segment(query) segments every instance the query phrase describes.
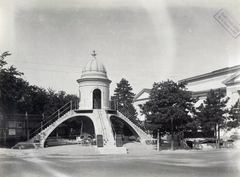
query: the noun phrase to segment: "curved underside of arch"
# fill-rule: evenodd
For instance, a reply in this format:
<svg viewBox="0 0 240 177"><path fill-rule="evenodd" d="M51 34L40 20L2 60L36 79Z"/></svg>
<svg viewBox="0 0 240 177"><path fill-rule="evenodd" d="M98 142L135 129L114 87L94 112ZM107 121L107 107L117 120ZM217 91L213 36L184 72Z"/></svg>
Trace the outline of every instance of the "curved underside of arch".
<svg viewBox="0 0 240 177"><path fill-rule="evenodd" d="M130 129L134 136L135 134L136 138L139 138L141 142L141 143L145 144L145 141L153 138L145 132L139 127L135 124L122 114L119 112L118 111L116 115L112 115L110 116L110 120L120 120L125 123L123 124Z"/></svg>
<svg viewBox="0 0 240 177"><path fill-rule="evenodd" d="M81 136L83 133L85 134L92 135L90 136L94 138L95 136L95 131L94 127L93 122L90 117L84 116L74 116L64 121L52 130L49 135L46 139L49 137L54 137L58 136L71 140L76 139L77 136Z"/></svg>
<svg viewBox="0 0 240 177"><path fill-rule="evenodd" d="M75 129L78 128L78 132L75 134L80 136L81 132L84 133L84 132L89 134L94 137L95 137L95 133L96 123L93 119L92 117L86 115L73 113L60 118L45 129L43 130L36 136L29 141L32 141L39 140L41 148L42 147L44 147L44 144L46 140L51 134L53 135L56 130L61 127L67 126L67 128L70 128L66 131L71 131L71 129L75 128ZM76 122L74 123L78 122L78 124L77 125L72 124L71 126L71 121ZM81 125L83 127L80 127L80 123ZM56 133L55 136L57 135Z"/></svg>
<svg viewBox="0 0 240 177"><path fill-rule="evenodd" d="M110 115L110 120L116 132L116 134L130 135L134 135L137 138L143 139L141 138L143 138L139 132L140 130L133 125L133 122L132 124L121 117L120 116L112 115L111 117Z"/></svg>

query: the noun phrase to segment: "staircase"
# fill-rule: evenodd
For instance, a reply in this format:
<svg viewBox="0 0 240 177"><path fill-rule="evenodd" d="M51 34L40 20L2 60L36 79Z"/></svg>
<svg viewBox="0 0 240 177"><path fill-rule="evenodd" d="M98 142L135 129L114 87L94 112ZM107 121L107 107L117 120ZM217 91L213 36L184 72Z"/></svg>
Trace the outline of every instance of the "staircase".
<svg viewBox="0 0 240 177"><path fill-rule="evenodd" d="M131 125L132 128L136 131L140 138L141 143L146 144L145 140L146 142L146 140L150 140L153 138L145 132L137 125L121 113L122 112L117 111L118 114L120 118L126 122L130 125Z"/></svg>
<svg viewBox="0 0 240 177"><path fill-rule="evenodd" d="M51 115L45 119L39 124L37 125L29 131L29 138L28 142L33 143L38 143L40 147L44 147L44 143L47 138L54 129L59 125L70 117L75 113L72 109L72 101L70 101L63 106Z"/></svg>
<svg viewBox="0 0 240 177"><path fill-rule="evenodd" d="M148 133L147 135L146 130L144 126L137 120L136 116L127 111L126 113L126 109L132 108L134 109L132 104L125 103L124 106L124 107L117 104L113 104L116 105L116 109L119 116L126 122L130 125L131 125L134 130L136 131L140 138L142 144L146 144L147 139L148 140L152 140L152 138Z"/></svg>
<svg viewBox="0 0 240 177"><path fill-rule="evenodd" d="M29 131L29 136L31 139L27 142L33 143L37 143L40 147L44 147L44 143L47 138L56 127L68 119L74 116L77 114L72 108L72 102L70 101L58 110L48 117L35 127ZM94 127L99 129L96 129L97 134L102 134L103 136L104 144L104 148L99 148L100 153L103 154L110 154L114 153L121 154L126 154L127 152L126 148L124 147L116 147L115 138L116 134L114 128L113 128L107 113L106 114L106 110L102 109L94 109L93 112L96 122L96 123L100 126ZM141 124L137 123L136 119L131 119L132 116L126 117L122 112L121 114L120 109L117 112L119 118L120 118L130 125L137 133L140 138L142 144L146 144L146 140L150 140L153 138L152 137L144 132L142 128Z"/></svg>
<svg viewBox="0 0 240 177"><path fill-rule="evenodd" d="M95 115L97 115L97 119L99 120L96 120L100 123L103 137L104 141L104 145L109 147L110 146L115 146L115 142L113 130L110 122L108 118L105 110L101 109L95 109L94 112Z"/></svg>
<svg viewBox="0 0 240 177"><path fill-rule="evenodd" d="M133 105L128 103L125 103L124 107L119 105L117 107L116 105L116 110L122 115L128 119L137 126L139 127L137 128L139 128L146 133L147 133L145 128L137 118L136 116L125 110L130 108L134 109Z"/></svg>

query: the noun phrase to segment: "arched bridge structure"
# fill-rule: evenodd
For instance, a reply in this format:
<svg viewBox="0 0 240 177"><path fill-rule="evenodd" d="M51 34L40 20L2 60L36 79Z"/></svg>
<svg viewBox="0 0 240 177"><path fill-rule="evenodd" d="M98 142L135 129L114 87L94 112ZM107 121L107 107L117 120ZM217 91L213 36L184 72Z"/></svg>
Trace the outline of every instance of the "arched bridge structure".
<svg viewBox="0 0 240 177"><path fill-rule="evenodd" d="M140 128L118 111L110 111L103 109L94 109L90 110L71 110L59 118L44 129L43 129L35 136L28 141L31 142L39 142L40 146L40 147L44 147L44 144L47 139L52 132L60 125L64 122L72 118L77 117L81 118L82 117L86 117L90 119L92 121L94 130L92 131L96 134L93 136L101 135L103 136L104 146L115 146L116 144L116 134L115 129L113 125L113 121L115 120L119 120L125 124L133 133L139 140L140 142L144 144L146 140L151 139L151 136L147 134Z"/></svg>

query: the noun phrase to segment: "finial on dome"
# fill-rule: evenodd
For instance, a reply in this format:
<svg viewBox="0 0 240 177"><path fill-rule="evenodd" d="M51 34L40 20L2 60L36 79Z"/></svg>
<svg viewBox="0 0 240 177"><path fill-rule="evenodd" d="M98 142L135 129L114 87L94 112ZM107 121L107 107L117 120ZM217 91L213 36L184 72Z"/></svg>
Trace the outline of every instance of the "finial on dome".
<svg viewBox="0 0 240 177"><path fill-rule="evenodd" d="M96 55L98 54L95 53L95 49L94 52L93 50L91 55L96 59Z"/></svg>

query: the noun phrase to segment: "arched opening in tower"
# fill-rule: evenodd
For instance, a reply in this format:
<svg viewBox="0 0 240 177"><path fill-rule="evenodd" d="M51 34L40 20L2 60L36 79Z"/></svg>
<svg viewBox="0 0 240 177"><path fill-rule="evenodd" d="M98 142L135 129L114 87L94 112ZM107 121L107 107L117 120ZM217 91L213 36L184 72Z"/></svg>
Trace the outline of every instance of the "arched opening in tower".
<svg viewBox="0 0 240 177"><path fill-rule="evenodd" d="M93 92L93 109L101 109L101 90L99 89L95 89Z"/></svg>
<svg viewBox="0 0 240 177"><path fill-rule="evenodd" d="M139 140L139 136L137 132L133 129L131 125L130 125L126 122L120 118L116 116L111 116L110 119L115 136L120 136L118 135L122 136L123 144L126 143L134 141L138 141Z"/></svg>
<svg viewBox="0 0 240 177"><path fill-rule="evenodd" d="M94 126L92 121L89 117L85 116L77 116L79 117L74 117L67 120L62 123L54 129L48 137L45 142L45 147L54 146L64 145L73 144L77 144L77 137L79 137L91 139L95 139L95 131Z"/></svg>

